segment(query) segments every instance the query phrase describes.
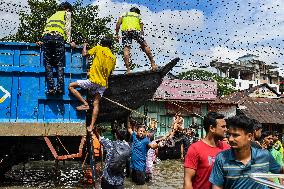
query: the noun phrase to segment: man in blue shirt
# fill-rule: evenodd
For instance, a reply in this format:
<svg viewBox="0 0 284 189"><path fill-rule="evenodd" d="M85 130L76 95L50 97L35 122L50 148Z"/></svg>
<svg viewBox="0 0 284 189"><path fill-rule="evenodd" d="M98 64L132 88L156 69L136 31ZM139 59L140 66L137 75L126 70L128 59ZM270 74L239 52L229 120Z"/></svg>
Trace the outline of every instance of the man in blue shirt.
<svg viewBox="0 0 284 189"><path fill-rule="evenodd" d="M131 134L132 140L131 163L132 173L132 181L136 183L138 185L143 185L145 184L146 170L146 162L147 152L149 148L155 149L158 147L157 143L150 143L150 141L148 137L146 137L146 131L144 126L142 125L138 125L137 132L138 133L132 131L131 125L128 126L128 132Z"/></svg>
<svg viewBox="0 0 284 189"><path fill-rule="evenodd" d="M266 173L270 172L276 174L283 173L283 167L281 167L267 150L259 149L251 147L251 142L253 138L253 124L252 120L248 118L243 115L239 116L235 116L227 120L227 124L229 127L229 142L231 146L231 149L222 152L217 155L209 180L213 185L212 189L243 189L241 188L250 189L266 189L269 187L260 184L248 177L249 174L254 173Z"/></svg>

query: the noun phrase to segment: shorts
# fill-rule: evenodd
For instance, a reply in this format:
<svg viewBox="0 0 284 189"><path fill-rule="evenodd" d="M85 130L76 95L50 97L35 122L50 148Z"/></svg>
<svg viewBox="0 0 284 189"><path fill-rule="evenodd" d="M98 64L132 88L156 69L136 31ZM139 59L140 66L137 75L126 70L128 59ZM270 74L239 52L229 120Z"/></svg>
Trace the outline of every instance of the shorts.
<svg viewBox="0 0 284 189"><path fill-rule="evenodd" d="M138 31L134 30L132 31L122 31L122 43L123 47L127 46L130 47L132 43L132 39L133 39L139 43L140 44L144 42L145 41L144 37L141 33L141 31Z"/></svg>
<svg viewBox="0 0 284 189"><path fill-rule="evenodd" d="M144 171L140 171L133 169L132 170L132 181L136 183L138 185L144 185L146 181L146 175Z"/></svg>
<svg viewBox="0 0 284 189"><path fill-rule="evenodd" d="M89 89L92 94L94 94L99 93L102 98L104 92L106 89L106 87L104 87L95 83L91 82L88 78L87 80L78 80L76 81L81 88L85 89Z"/></svg>

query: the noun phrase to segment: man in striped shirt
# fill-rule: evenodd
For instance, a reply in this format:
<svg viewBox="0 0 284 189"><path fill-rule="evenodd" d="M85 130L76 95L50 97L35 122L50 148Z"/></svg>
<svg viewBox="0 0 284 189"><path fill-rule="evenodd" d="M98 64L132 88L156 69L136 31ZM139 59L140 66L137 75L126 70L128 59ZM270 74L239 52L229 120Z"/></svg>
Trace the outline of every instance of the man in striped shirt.
<svg viewBox="0 0 284 189"><path fill-rule="evenodd" d="M283 173L283 168L275 160L271 154L267 150L251 147L251 142L253 138L253 121L250 119L242 115L243 116L235 116L226 120L229 127L229 142L231 146L231 149L223 151L217 155L209 180L213 185L212 189L243 189L241 188L250 189L266 189L269 187L256 182L247 176L252 173L266 173L270 172L276 174Z"/></svg>

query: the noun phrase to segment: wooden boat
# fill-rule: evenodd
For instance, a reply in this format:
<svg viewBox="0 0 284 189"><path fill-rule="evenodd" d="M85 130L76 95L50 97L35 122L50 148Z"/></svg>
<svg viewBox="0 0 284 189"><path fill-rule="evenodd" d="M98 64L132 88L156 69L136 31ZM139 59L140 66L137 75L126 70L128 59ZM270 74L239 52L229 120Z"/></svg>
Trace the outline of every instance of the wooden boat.
<svg viewBox="0 0 284 189"><path fill-rule="evenodd" d="M180 58L175 58L163 67L159 68L157 72L150 71L146 71L133 73L126 75L127 74L113 75L110 79L109 84L109 88L105 92L103 96L107 98L102 98L100 105L100 111L97 122L111 122L115 120L120 120L128 115L129 115L130 111L121 106L122 105L126 107L134 110L138 108L144 104L148 100L152 98L157 89L161 83L164 76L176 65ZM119 105L114 103L108 100L109 99L121 105Z"/></svg>

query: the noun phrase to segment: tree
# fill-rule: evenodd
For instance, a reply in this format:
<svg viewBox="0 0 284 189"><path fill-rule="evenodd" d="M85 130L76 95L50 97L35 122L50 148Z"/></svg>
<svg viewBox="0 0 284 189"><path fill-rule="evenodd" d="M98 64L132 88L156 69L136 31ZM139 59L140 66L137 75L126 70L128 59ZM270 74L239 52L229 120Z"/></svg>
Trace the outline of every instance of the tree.
<svg viewBox="0 0 284 189"><path fill-rule="evenodd" d="M219 96L221 96L230 94L235 91L233 87L235 85L235 81L232 79L220 76L215 73L213 73L203 70L194 69L186 72L183 72L178 75L179 79L195 80L208 81L213 81L217 82L218 97Z"/></svg>
<svg viewBox="0 0 284 189"><path fill-rule="evenodd" d="M77 44L81 44L85 40L93 44L98 42L102 35L107 36L113 36L110 28L106 27L107 23L111 22L111 17L98 18L98 6L91 5L91 4L84 6L82 0L77 0L73 6L74 9L72 13L72 38ZM5 41L7 40L11 41L34 42L38 41L41 37L46 21L50 16L56 12L58 5L56 0L44 0L40 1L36 0L27 0L30 7L30 12L23 12L23 11L19 13L20 18L20 22L18 30L16 34L2 38L1 41Z"/></svg>

